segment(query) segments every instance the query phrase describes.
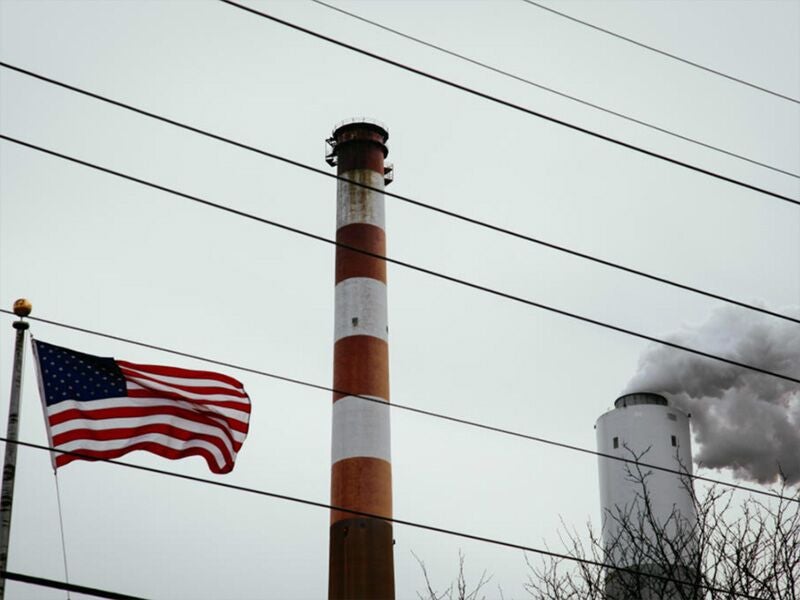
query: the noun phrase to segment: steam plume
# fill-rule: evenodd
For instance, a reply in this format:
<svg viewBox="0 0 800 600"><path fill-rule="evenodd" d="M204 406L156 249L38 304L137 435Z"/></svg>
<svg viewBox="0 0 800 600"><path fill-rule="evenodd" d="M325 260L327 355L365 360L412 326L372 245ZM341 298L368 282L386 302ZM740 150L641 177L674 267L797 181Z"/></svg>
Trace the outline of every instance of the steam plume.
<svg viewBox="0 0 800 600"><path fill-rule="evenodd" d="M651 346L640 359L638 369L625 392L648 391L666 394L676 405L691 413L696 442L699 447L694 460L703 467L732 469L737 476L764 483L775 482L781 473L790 485L800 482L800 385L787 381L663 346ZM668 337L669 341L692 347L800 379L800 325L726 306L714 312L707 322L695 328L686 328ZM794 317L800 316L800 307L782 311Z"/></svg>

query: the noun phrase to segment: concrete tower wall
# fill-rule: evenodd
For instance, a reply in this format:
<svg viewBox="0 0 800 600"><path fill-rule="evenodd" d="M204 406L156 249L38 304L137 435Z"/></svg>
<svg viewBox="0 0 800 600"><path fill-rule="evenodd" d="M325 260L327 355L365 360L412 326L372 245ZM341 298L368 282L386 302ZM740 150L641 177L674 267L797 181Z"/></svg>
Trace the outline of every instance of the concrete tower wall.
<svg viewBox="0 0 800 600"><path fill-rule="evenodd" d="M605 559L612 564L649 572L664 574L681 579L691 578L691 572L682 569L672 570L671 565L688 565L695 548L690 532L696 524L696 516L688 477L607 458L599 457L599 475L603 541L608 553ZM596 423L597 449L601 453L628 459L638 458L641 462L692 474L692 460L689 415L670 405L663 397L653 394L627 394L616 401L614 409L602 415ZM663 560L644 557L615 517L624 519L643 539L643 546L669 548L671 542L682 540L675 553L668 549ZM612 591L608 598L625 598L629 596ZM665 593L662 588L659 598L673 598L675 594ZM642 590L640 598L657 597ZM611 573L610 580L621 581ZM645 492L648 496L649 506L645 501Z"/></svg>
<svg viewBox="0 0 800 600"><path fill-rule="evenodd" d="M382 259L337 246L335 272L334 364L332 439L331 505L388 517L392 517L392 480L391 471L386 263ZM386 142L389 133L382 125L366 120L339 125L328 142L332 148L328 161L337 165L340 178L337 188L337 242L379 256L385 256L386 245L384 199ZM391 523L383 520L361 517L335 509L331 515L329 587L330 599L394 599L393 538ZM370 397L381 402L367 402L356 395ZM354 185L350 181L368 185L374 190Z"/></svg>

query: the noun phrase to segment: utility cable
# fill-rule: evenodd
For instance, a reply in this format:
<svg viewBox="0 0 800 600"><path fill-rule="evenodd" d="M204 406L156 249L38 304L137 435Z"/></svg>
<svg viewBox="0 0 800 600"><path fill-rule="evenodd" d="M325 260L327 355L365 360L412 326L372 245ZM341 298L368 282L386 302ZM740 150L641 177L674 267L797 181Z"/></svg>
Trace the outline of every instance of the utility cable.
<svg viewBox="0 0 800 600"><path fill-rule="evenodd" d="M580 24L648 50L673 59L705 71L744 85L752 88L800 105L800 100L763 87L730 75L651 46L577 18L564 13L532 0L522 0L523 2Z"/></svg>
<svg viewBox="0 0 800 600"><path fill-rule="evenodd" d="M675 138L695 144L776 172L800 179L800 174L785 170L682 134L602 106L536 82L529 79L438 45L416 37L336 6L320 0L310 0L314 3L413 42L440 52L503 76L554 94L589 107L671 136Z"/></svg>
<svg viewBox="0 0 800 600"><path fill-rule="evenodd" d="M260 155L326 177L347 182L352 185L373 191L423 209L429 210L488 230L542 246L560 252L664 284L778 318L800 324L800 319L737 300L617 263L534 237L408 197L368 185L254 146L243 143L142 109L7 63L0 62L0 66L28 76L147 117Z"/></svg>
<svg viewBox="0 0 800 600"><path fill-rule="evenodd" d="M586 128L503 99L420 69L380 55L266 13L230 0L220 0L218 1L292 29L357 53L472 95L506 107L594 137L637 152L735 185L795 204L800 205L800 200L795 199L721 174L621 140Z"/></svg>
<svg viewBox="0 0 800 600"><path fill-rule="evenodd" d="M62 450L57 448L21 441L13 441L1 436L0 441L34 449L57 453L175 478L295 503L348 513L354 516L381 520L396 524L470 540L579 563L585 565L594 566L700 589L750 600L762 600L758 597L746 594L739 594L711 586L679 579L659 574L640 571L633 568L620 566L525 545L428 524L391 517L288 495L210 479L125 462L114 459L101 459L78 452Z"/></svg>
<svg viewBox="0 0 800 600"><path fill-rule="evenodd" d="M288 225L186 193L143 179L111 169L14 138L0 134L1 139L71 162L183 198L213 208L258 222L336 247L345 249L442 280L515 302L547 311L620 333L728 364L800 384L800 379L683 345L637 331L612 324L535 301L425 267L372 252L334 240Z"/></svg>
<svg viewBox="0 0 800 600"><path fill-rule="evenodd" d="M104 590L97 588L73 584L30 575L7 571L1 571L0 577L5 577L6 579L48 588L57 589L103 598L114 600L146 600L140 597ZM24 446L29 445L22 442L14 442ZM0 438L0 440L10 442L4 438Z"/></svg>
<svg viewBox="0 0 800 600"><path fill-rule="evenodd" d="M633 466L638 469L643 467L726 487L779 499L783 501L800 502L800 495L796 499L770 491L693 474L680 470L656 465L636 459L627 458L592 450L582 447L468 420L407 405L391 402L387 406L391 408L491 432L617 461ZM29 320L96 336L211 364L233 369L308 388L354 397L363 401L387 405L383 400L311 382L237 364L168 348L154 344L135 340L40 317L28 316ZM13 316L14 312L0 308L0 312Z"/></svg>

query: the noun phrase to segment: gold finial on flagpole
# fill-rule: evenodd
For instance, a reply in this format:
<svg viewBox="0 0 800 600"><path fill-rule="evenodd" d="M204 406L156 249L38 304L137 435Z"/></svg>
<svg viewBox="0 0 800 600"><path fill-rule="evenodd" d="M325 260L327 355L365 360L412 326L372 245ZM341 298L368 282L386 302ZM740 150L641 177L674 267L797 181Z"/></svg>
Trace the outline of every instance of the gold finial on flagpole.
<svg viewBox="0 0 800 600"><path fill-rule="evenodd" d="M13 310L14 314L22 318L27 317L31 313L32 309L32 303L28 299L24 298L20 298L15 301L13 305Z"/></svg>

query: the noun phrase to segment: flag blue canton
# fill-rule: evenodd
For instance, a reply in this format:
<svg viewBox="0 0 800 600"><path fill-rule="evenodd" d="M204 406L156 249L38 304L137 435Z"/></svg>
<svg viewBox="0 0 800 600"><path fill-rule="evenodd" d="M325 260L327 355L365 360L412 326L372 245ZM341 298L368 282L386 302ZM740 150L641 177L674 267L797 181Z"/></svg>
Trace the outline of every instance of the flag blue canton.
<svg viewBox="0 0 800 600"><path fill-rule="evenodd" d="M78 352L43 342L37 341L36 346L41 369L41 377L44 390L45 402L48 406L67 400L90 401L100 399L126 396L126 381L119 367L113 358L104 358Z"/></svg>

